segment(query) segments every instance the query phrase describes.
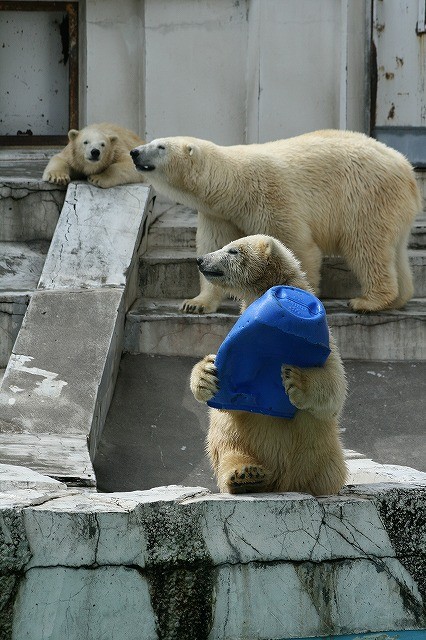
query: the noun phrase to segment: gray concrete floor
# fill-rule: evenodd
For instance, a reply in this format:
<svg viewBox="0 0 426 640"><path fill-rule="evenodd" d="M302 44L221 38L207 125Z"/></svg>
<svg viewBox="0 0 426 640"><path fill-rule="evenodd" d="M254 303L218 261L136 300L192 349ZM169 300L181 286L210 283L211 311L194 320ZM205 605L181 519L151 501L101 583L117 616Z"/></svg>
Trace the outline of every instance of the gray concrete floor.
<svg viewBox="0 0 426 640"><path fill-rule="evenodd" d="M204 444L208 421L208 408L194 400L189 388L190 371L197 358L139 355L123 356L114 396L94 465L100 491L125 491L146 489L156 486L175 484L205 487L213 491L217 490L209 463L204 453ZM349 386L349 393L342 421L342 437L345 448L354 450L378 462L409 466L426 472L426 439L425 435L426 411L426 362L357 362L345 362Z"/></svg>

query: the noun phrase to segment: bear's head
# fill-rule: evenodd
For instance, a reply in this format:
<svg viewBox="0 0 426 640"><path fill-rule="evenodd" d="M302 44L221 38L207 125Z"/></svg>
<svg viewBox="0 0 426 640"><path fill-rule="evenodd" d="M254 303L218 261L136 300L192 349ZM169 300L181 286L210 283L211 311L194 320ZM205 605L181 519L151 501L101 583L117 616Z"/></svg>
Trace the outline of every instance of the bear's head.
<svg viewBox="0 0 426 640"><path fill-rule="evenodd" d="M81 167L86 175L96 174L102 171L113 162L115 150L115 146L118 139L117 135L109 135L95 126L89 126L79 130L71 129L68 133L68 137L71 144L72 152L77 166Z"/></svg>
<svg viewBox="0 0 426 640"><path fill-rule="evenodd" d="M230 243L221 249L197 258L197 263L200 271L207 280L223 289L232 296L243 300L248 304L268 290L271 286L280 285L293 286L312 291L298 260L290 250L275 238L260 234L241 238Z"/></svg>
<svg viewBox="0 0 426 640"><path fill-rule="evenodd" d="M132 149L130 153L137 170L147 174L146 179L153 184L166 184L172 187L190 191L194 186L194 181L201 171L207 155L204 151L208 147L211 151L216 145L207 141L189 137L178 136L155 139L151 142Z"/></svg>

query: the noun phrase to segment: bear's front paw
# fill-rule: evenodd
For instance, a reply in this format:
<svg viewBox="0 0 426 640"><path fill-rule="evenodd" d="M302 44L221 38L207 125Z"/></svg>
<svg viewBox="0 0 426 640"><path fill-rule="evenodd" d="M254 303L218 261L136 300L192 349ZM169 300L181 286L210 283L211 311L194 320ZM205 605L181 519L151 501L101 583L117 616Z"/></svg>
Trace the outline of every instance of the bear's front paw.
<svg viewBox="0 0 426 640"><path fill-rule="evenodd" d="M201 402L206 402L212 398L217 392L219 388L219 383L217 375L217 370L215 364L215 355L211 354L204 358L193 367L190 378L190 387L195 399Z"/></svg>
<svg viewBox="0 0 426 640"><path fill-rule="evenodd" d="M219 305L204 298L197 296L196 298L184 300L180 308L183 313L198 314L212 313L216 311Z"/></svg>
<svg viewBox="0 0 426 640"><path fill-rule="evenodd" d="M63 185L68 185L70 181L70 177L68 174L50 171L43 174L43 180L54 184Z"/></svg>
<svg viewBox="0 0 426 640"><path fill-rule="evenodd" d="M307 391L306 376L302 369L292 366L286 365L282 365L281 373L282 377L282 381L286 392L292 404L299 409L305 409L309 408L309 402L307 396Z"/></svg>
<svg viewBox="0 0 426 640"><path fill-rule="evenodd" d="M95 174L88 177L88 182L95 186L102 188L109 188L117 185L117 181L109 177L108 177L101 173L102 174Z"/></svg>
<svg viewBox="0 0 426 640"><path fill-rule="evenodd" d="M265 491L268 483L268 472L260 465L242 465L233 471L228 478L226 483L230 493L241 493Z"/></svg>

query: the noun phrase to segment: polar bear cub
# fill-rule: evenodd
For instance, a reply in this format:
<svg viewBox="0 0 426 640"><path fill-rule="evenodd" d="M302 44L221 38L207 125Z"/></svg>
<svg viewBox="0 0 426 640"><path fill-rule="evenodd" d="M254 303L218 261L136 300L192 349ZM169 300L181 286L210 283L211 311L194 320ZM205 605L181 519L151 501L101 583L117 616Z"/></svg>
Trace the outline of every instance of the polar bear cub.
<svg viewBox="0 0 426 640"><path fill-rule="evenodd" d="M299 491L315 495L334 494L342 487L347 476L347 471L339 435L339 420L346 395L346 381L344 369L336 344L330 334L330 354L323 367L301 368L282 363L282 383L291 401L297 408L294 418L290 419L246 412L210 409L210 421L207 442L207 451L221 492L237 493L275 491ZM198 258L200 272L223 291L241 299L243 310L272 286L282 284L312 291L298 261L291 251L274 238L263 235L253 235L237 240L214 252ZM190 379L190 387L195 398L201 402L206 402L214 396L220 386L215 365L215 355L209 354L193 367Z"/></svg>
<svg viewBox="0 0 426 640"><path fill-rule="evenodd" d="M142 140L133 132L120 126L108 123L91 124L80 130L71 129L68 133L69 142L63 150L51 158L43 174L43 180L55 184L66 185L73 179L80 179L86 177L90 183L99 187L106 188L124 184L144 182L143 176L136 171L128 151L136 144L141 144Z"/></svg>

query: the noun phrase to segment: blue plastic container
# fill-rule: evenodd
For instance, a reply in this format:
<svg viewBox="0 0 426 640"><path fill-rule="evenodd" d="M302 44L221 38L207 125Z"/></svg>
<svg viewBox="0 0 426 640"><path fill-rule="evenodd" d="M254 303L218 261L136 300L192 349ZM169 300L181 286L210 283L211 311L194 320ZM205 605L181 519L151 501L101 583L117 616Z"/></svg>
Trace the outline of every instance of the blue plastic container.
<svg viewBox="0 0 426 640"><path fill-rule="evenodd" d="M281 369L283 363L300 367L322 366L330 354L329 335L325 311L321 302L312 294L301 289L285 286L274 286L248 307L240 317L223 342L218 351L215 362L217 368L220 388L218 392L207 404L211 407L230 410L239 410L288 418L293 418L297 408L292 405L282 384Z"/></svg>

